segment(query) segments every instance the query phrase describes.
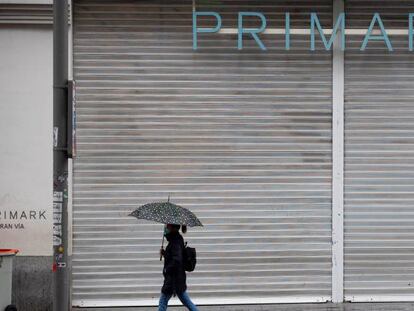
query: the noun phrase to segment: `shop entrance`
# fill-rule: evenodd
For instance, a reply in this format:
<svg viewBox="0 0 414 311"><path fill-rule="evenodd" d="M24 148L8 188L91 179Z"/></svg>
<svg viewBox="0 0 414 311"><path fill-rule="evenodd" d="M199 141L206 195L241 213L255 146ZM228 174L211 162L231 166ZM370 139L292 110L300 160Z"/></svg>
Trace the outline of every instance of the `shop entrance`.
<svg viewBox="0 0 414 311"><path fill-rule="evenodd" d="M192 297L199 304L283 303L290 302L323 302L331 300L332 120L332 55L330 51L310 52L310 37L302 34L292 39L293 51L270 43L277 39L283 42L283 35L262 35L262 39L269 48L264 54L253 40L245 39L242 53L234 48L234 34L204 35L198 40L203 49L192 51L192 1L87 1L74 2L74 76L77 83L77 158L74 164L74 205L73 304L79 306L140 306L156 305L161 285L161 265L157 256L160 242L160 225L140 223L126 215L142 203L170 198L175 202L191 209L202 219L205 229L190 230L186 238L197 248L199 259L197 270L188 277ZM210 4L199 1L200 10L222 11L224 29L237 18L237 12L251 6L253 11L262 10L275 27L284 24L286 7L296 7L292 17L295 26L307 28L308 12L317 10L324 27L332 27L332 1L302 1L299 6L278 1L263 1L240 5L240 1Z"/></svg>

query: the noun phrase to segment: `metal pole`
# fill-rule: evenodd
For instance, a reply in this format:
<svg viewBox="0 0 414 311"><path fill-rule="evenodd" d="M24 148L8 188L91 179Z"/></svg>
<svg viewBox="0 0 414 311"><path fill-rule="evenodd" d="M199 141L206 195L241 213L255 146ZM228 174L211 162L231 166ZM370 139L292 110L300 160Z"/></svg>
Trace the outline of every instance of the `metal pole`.
<svg viewBox="0 0 414 311"><path fill-rule="evenodd" d="M333 94L333 122L332 132L333 140L332 155L333 161L332 200L332 300L335 304L343 302L344 296L344 51L341 50L341 31L340 29L334 43L333 52ZM333 0L333 6L334 24L336 23L340 13L344 12L344 0Z"/></svg>
<svg viewBox="0 0 414 311"><path fill-rule="evenodd" d="M53 168L54 172L53 189L54 229L53 243L54 255L53 262L54 280L53 311L69 311L69 289L68 256L67 252L68 240L67 231L68 225L67 221L68 187L68 157L67 134L68 106L67 90L68 80L68 0L54 0L53 4L54 12L53 53L53 159Z"/></svg>

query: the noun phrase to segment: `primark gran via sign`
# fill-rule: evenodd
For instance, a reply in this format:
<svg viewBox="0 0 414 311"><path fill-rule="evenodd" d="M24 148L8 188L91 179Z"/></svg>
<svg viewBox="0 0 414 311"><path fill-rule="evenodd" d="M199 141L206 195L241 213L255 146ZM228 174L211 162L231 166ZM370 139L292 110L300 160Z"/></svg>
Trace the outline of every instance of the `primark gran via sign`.
<svg viewBox="0 0 414 311"><path fill-rule="evenodd" d="M260 37L261 34L266 33L267 21L264 14L257 12L238 12L237 39L237 49L243 50L243 40L247 37L253 38L261 50L267 49ZM310 51L316 51L316 39L319 34L326 50L331 50L339 32L341 41L341 48L344 52L346 48L346 31L345 27L346 23L346 14L342 13L337 16L335 25L330 32L331 36L327 38L329 31L325 31L322 27L317 13L310 13ZM195 11L193 14L193 49L197 50L199 46L198 42L200 34L213 33L217 33L222 31L222 18L219 13L210 11ZM370 41L380 41L384 42L384 47L393 52L393 46L386 28L379 13L374 13L370 25L366 30L364 34L364 38L361 43L360 50L364 51L367 47ZM407 13L407 28L401 32L408 36L408 44L407 48L410 52L414 50L414 13ZM285 28L283 29L284 39L284 45L286 50L291 50L291 37L292 33L290 12L285 12ZM207 28L203 28L198 25L200 18L215 20L215 27ZM252 19L257 19L259 26L256 28L247 28L243 26L247 18Z"/></svg>
<svg viewBox="0 0 414 311"><path fill-rule="evenodd" d="M20 210L14 209L16 210L0 210L0 230L14 230L12 229L21 230L25 230L25 222L30 221L47 221L47 215L46 217L47 211L45 210Z"/></svg>

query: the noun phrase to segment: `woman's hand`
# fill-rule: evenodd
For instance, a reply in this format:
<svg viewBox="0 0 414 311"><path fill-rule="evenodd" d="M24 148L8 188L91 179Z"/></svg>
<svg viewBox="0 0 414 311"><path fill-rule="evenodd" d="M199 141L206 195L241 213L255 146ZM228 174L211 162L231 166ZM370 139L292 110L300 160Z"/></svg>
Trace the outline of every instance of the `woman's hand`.
<svg viewBox="0 0 414 311"><path fill-rule="evenodd" d="M164 257L165 255L165 251L162 247L159 252L160 256L160 257Z"/></svg>

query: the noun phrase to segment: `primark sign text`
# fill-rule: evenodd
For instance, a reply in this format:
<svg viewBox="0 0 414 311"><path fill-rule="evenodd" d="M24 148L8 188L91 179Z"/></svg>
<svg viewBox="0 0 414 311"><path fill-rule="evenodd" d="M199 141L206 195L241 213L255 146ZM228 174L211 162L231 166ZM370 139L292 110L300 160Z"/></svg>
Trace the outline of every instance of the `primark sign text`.
<svg viewBox="0 0 414 311"><path fill-rule="evenodd" d="M267 49L260 37L260 35L266 32L267 24L266 16L258 12L238 12L237 39L237 49L243 50L243 40L248 37L253 38L261 50ZM331 36L327 38L326 32L323 28L318 17L318 13L310 13L310 51L316 50L316 41L318 35L323 43L326 50L330 50L338 35L340 36L342 50L346 50L346 40L345 42L346 31L345 27L346 23L346 14L342 13L337 16L335 24L331 32ZM216 12L207 12L195 11L193 14L193 49L197 50L199 47L198 41L200 36L207 33L219 33L222 29L222 19L220 14ZM371 41L382 41L386 49L393 52L393 46L386 28L379 13L374 13L370 25L366 30L359 50L364 51ZM408 37L408 44L407 48L410 52L414 50L414 13L407 13L407 28L403 31ZM290 12L285 13L284 43L285 49L290 51L291 47L291 21ZM201 18L206 19L213 19L215 22L215 27L207 28L203 28L198 25ZM254 28L248 28L244 27L244 22L247 18L252 19L257 19L258 27Z"/></svg>

